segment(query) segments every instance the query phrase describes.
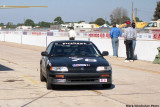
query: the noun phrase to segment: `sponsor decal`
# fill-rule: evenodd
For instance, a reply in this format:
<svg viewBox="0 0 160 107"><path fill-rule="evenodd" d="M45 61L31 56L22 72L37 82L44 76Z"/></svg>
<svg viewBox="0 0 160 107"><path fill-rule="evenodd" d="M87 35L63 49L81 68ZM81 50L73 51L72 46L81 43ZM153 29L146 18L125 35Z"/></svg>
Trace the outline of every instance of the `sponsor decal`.
<svg viewBox="0 0 160 107"><path fill-rule="evenodd" d="M68 57L72 59L72 61L76 61L83 60L83 58L72 57Z"/></svg>
<svg viewBox="0 0 160 107"><path fill-rule="evenodd" d="M64 43L61 44L65 45L86 45L88 43L76 42L71 42L67 43L68 42Z"/></svg>
<svg viewBox="0 0 160 107"><path fill-rule="evenodd" d="M86 62L97 62L97 60L95 59L85 59Z"/></svg>
<svg viewBox="0 0 160 107"><path fill-rule="evenodd" d="M90 64L72 64L73 67L81 67L90 66Z"/></svg>

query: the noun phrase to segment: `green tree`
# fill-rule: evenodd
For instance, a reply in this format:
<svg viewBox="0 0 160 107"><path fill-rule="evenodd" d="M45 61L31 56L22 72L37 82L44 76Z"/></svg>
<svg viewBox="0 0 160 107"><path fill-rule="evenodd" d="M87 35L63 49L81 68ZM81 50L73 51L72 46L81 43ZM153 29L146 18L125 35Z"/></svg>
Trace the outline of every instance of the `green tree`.
<svg viewBox="0 0 160 107"><path fill-rule="evenodd" d="M106 23L107 25L111 25L107 20Z"/></svg>
<svg viewBox="0 0 160 107"><path fill-rule="evenodd" d="M98 18L97 20L96 18L95 24L99 25L100 26L104 24L105 24L105 20L102 18Z"/></svg>
<svg viewBox="0 0 160 107"><path fill-rule="evenodd" d="M8 22L6 26L6 28L16 28L16 27L15 24L14 26L12 22Z"/></svg>
<svg viewBox="0 0 160 107"><path fill-rule="evenodd" d="M37 25L41 27L45 27L49 28L51 24L52 23L42 21L37 24Z"/></svg>
<svg viewBox="0 0 160 107"><path fill-rule="evenodd" d="M131 19L127 16L123 16L121 19L120 24L127 23L125 22L130 20Z"/></svg>
<svg viewBox="0 0 160 107"><path fill-rule="evenodd" d="M114 9L111 14L110 17L111 23L112 25L115 21L117 24L122 24L126 22L127 20L131 20L130 19L128 16L128 14L127 9L124 9L123 7L119 7L115 9Z"/></svg>
<svg viewBox="0 0 160 107"><path fill-rule="evenodd" d="M117 24L122 24L127 22L125 21L129 21L131 19L127 16L123 16L120 18L115 19L111 16L113 15L110 16L111 23L112 25L115 21Z"/></svg>
<svg viewBox="0 0 160 107"><path fill-rule="evenodd" d="M86 21L80 21L77 23L81 23Z"/></svg>
<svg viewBox="0 0 160 107"><path fill-rule="evenodd" d="M0 26L4 26L4 23L0 23Z"/></svg>
<svg viewBox="0 0 160 107"><path fill-rule="evenodd" d="M17 26L23 26L25 24L21 23L18 23Z"/></svg>
<svg viewBox="0 0 160 107"><path fill-rule="evenodd" d="M30 19L26 19L28 20L25 20L24 25L26 26L30 26L34 27L35 25L34 21Z"/></svg>
<svg viewBox="0 0 160 107"><path fill-rule="evenodd" d="M156 20L160 19L160 1L158 1L157 4L157 6L154 13L154 20Z"/></svg>
<svg viewBox="0 0 160 107"><path fill-rule="evenodd" d="M137 17L135 17L136 22L144 22L141 20Z"/></svg>
<svg viewBox="0 0 160 107"><path fill-rule="evenodd" d="M54 23L55 25L62 24L64 23L61 17L57 17L54 19Z"/></svg>
<svg viewBox="0 0 160 107"><path fill-rule="evenodd" d="M112 13L110 16L111 25L115 22L117 21L114 19Z"/></svg>
<svg viewBox="0 0 160 107"><path fill-rule="evenodd" d="M89 24L95 24L95 22L89 22Z"/></svg>

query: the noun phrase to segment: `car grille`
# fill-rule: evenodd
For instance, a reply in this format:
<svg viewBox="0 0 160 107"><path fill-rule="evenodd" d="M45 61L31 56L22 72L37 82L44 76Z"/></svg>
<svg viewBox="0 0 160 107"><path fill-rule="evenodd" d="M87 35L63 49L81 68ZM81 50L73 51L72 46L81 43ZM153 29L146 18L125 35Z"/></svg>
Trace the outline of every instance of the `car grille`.
<svg viewBox="0 0 160 107"><path fill-rule="evenodd" d="M78 75L76 76L67 76L66 78L68 82L94 82L98 81L99 77L99 75L88 75L90 76L86 75L88 76L84 75Z"/></svg>
<svg viewBox="0 0 160 107"><path fill-rule="evenodd" d="M66 80L69 82L73 82L71 83L76 82L74 83L83 82L95 82L99 80L96 78L79 78L73 79L75 78L71 78Z"/></svg>
<svg viewBox="0 0 160 107"><path fill-rule="evenodd" d="M70 82L77 82L75 83L80 82L95 82L99 80L91 79L85 79L83 80L70 80Z"/></svg>
<svg viewBox="0 0 160 107"><path fill-rule="evenodd" d="M96 72L96 67L69 67L68 69L70 73L75 72Z"/></svg>

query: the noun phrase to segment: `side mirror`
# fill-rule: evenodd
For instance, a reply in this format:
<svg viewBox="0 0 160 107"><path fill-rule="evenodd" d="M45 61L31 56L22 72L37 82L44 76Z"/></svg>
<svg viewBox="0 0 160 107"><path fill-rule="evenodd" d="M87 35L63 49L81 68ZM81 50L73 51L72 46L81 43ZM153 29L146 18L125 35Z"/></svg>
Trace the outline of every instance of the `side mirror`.
<svg viewBox="0 0 160 107"><path fill-rule="evenodd" d="M109 52L107 51L103 51L102 54L102 56L108 56L109 54Z"/></svg>
<svg viewBox="0 0 160 107"><path fill-rule="evenodd" d="M40 53L42 54L40 55L44 56L48 56L49 55L48 52L45 51Z"/></svg>

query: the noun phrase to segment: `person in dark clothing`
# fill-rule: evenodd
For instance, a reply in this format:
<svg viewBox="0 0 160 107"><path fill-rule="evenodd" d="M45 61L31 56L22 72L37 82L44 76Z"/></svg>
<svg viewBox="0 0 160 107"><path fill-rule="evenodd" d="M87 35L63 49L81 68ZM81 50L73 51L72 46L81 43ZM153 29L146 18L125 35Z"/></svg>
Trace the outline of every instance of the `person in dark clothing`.
<svg viewBox="0 0 160 107"><path fill-rule="evenodd" d="M136 39L136 33L134 29L133 28L132 26L131 28L131 23L132 22L128 21L125 23L127 24L127 28L125 29L124 36L124 41L126 45L126 49L127 59L124 61L127 62L133 61L133 45L132 47L133 41L132 41L135 37Z"/></svg>

